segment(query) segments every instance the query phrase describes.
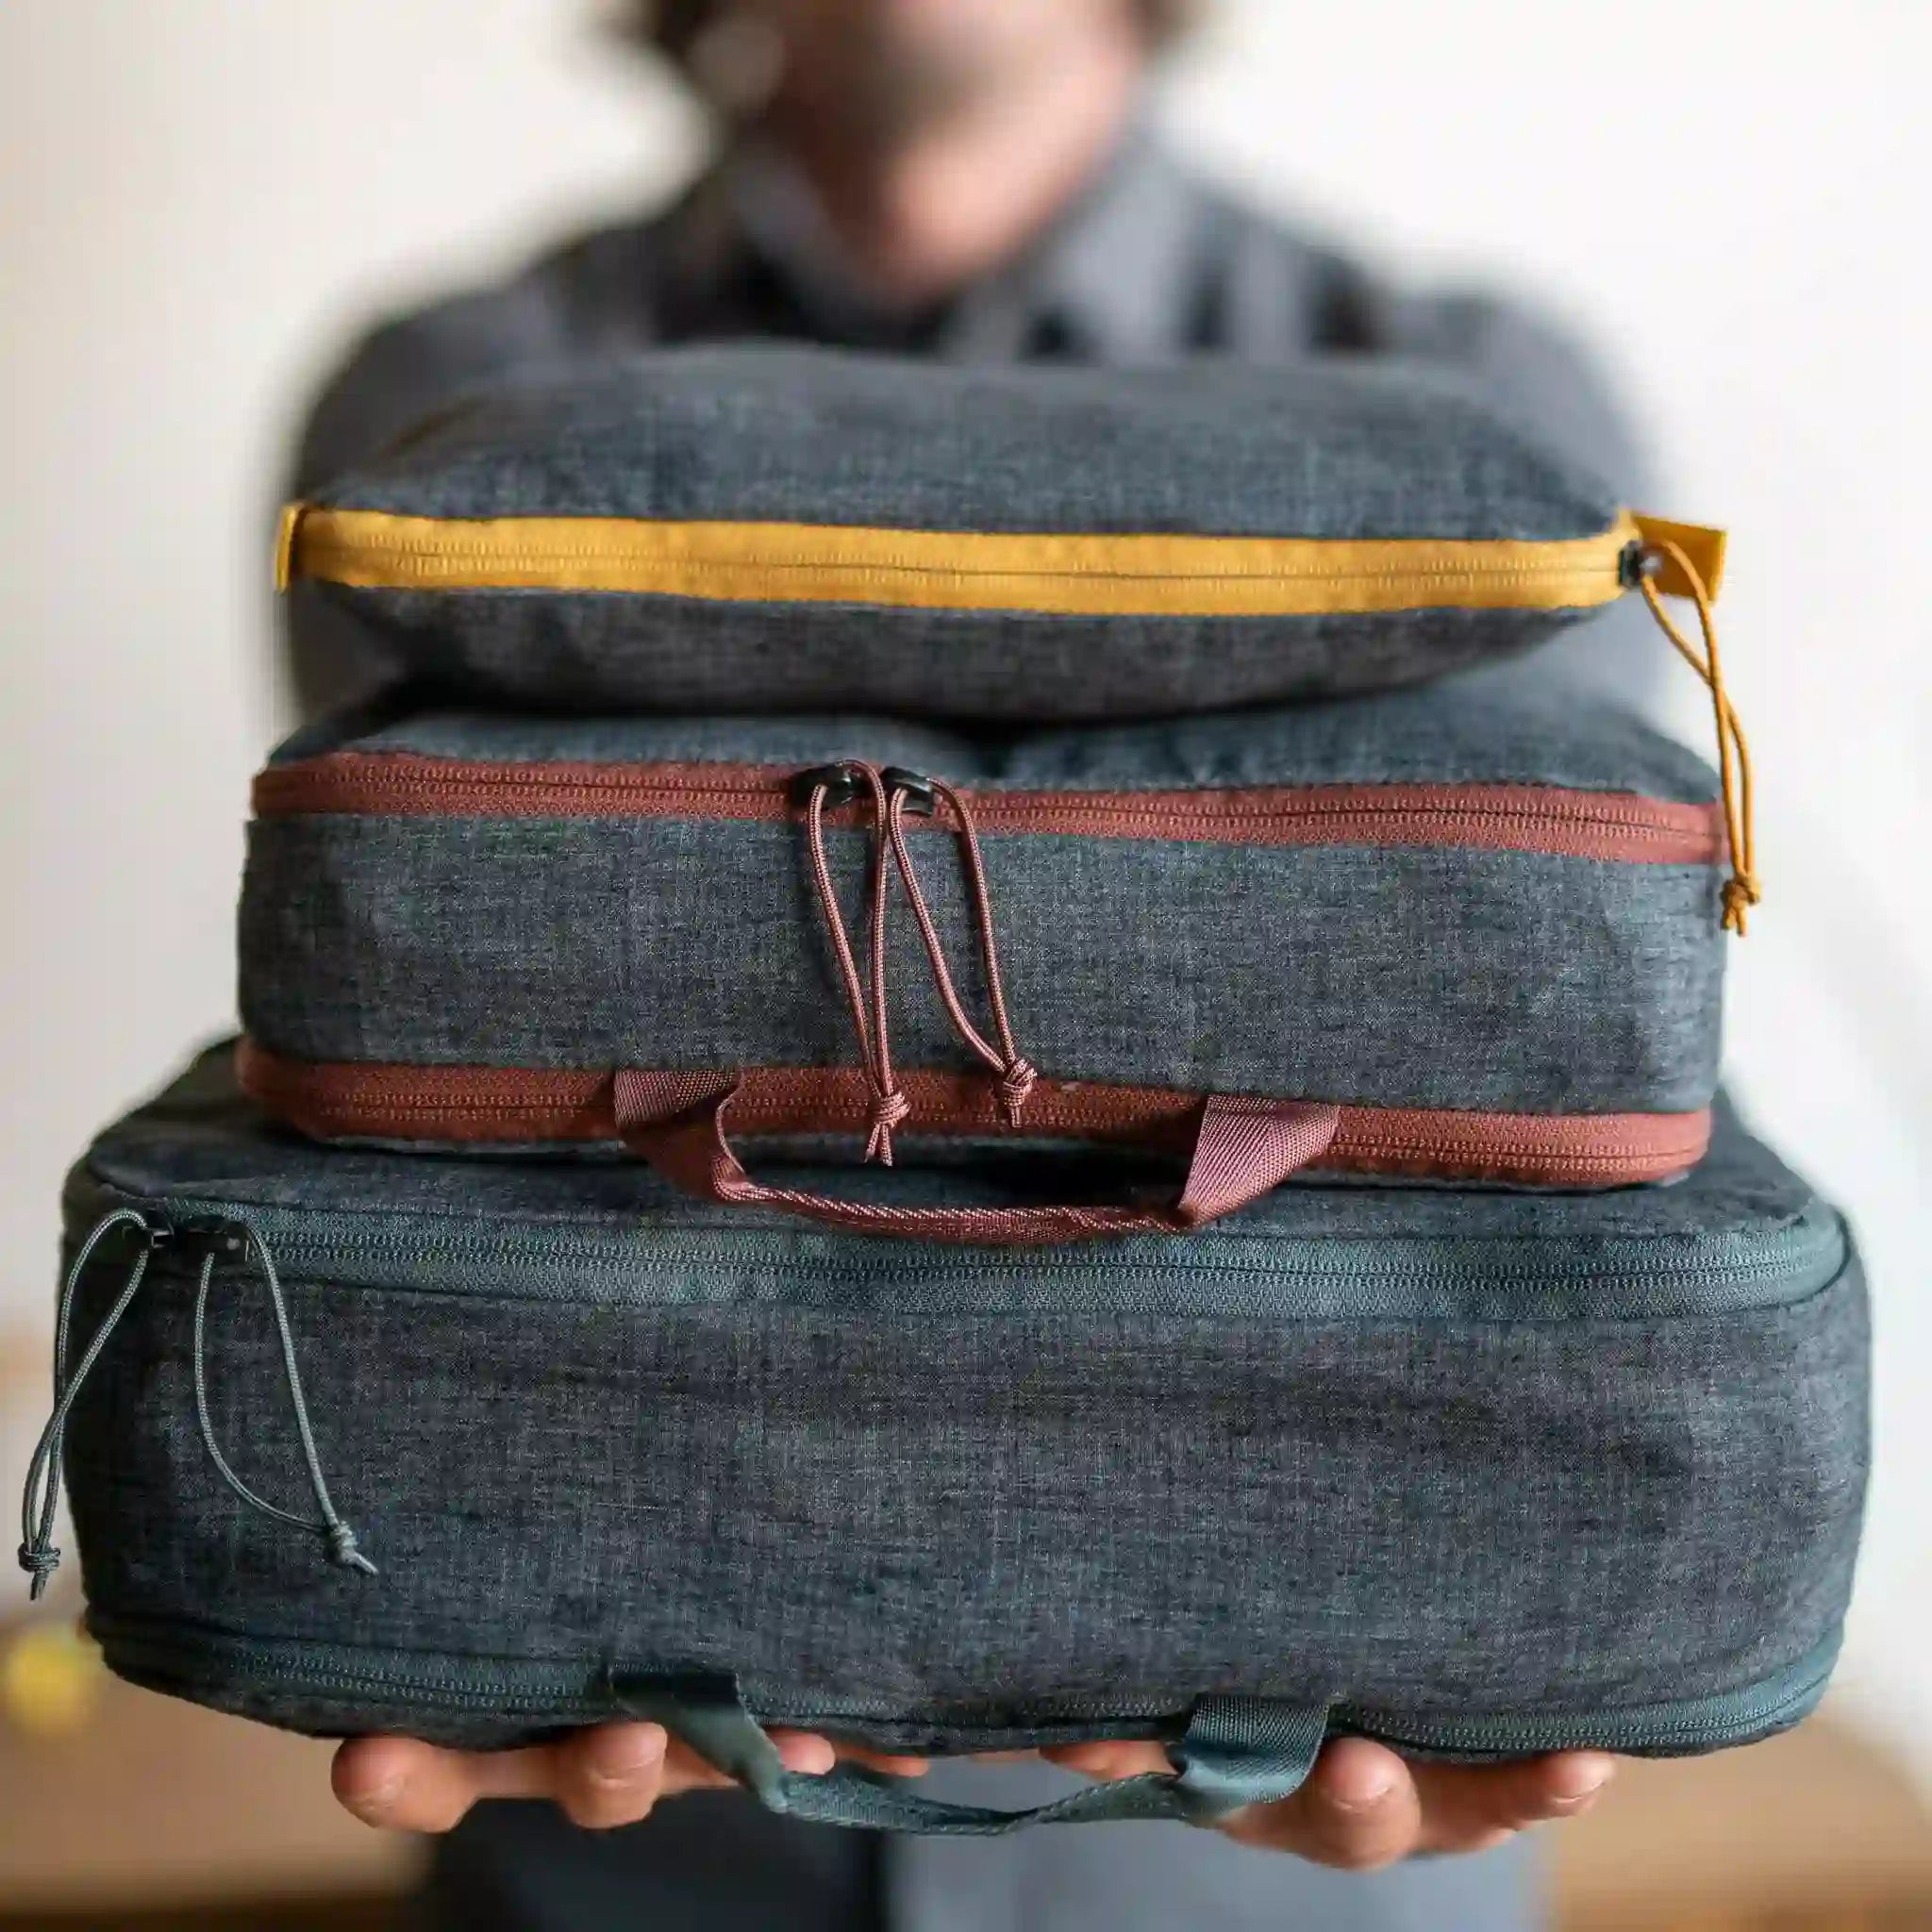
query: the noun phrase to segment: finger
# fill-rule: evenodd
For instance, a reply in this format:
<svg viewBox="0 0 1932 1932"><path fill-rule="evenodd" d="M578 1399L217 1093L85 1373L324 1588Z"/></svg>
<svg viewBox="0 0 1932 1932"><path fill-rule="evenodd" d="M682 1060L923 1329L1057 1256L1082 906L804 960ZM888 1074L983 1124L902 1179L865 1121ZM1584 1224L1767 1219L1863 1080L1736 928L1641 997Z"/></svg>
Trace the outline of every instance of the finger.
<svg viewBox="0 0 1932 1932"><path fill-rule="evenodd" d="M838 1760L857 1763L886 1775L909 1778L923 1776L928 1769L929 1760L923 1757L890 1753L848 1742L841 1742L837 1747Z"/></svg>
<svg viewBox="0 0 1932 1932"><path fill-rule="evenodd" d="M480 1798L557 1798L569 1814L604 1824L628 1822L618 1814L641 1800L635 1787L643 1778L654 1782L643 1810L659 1796L694 1790L731 1788L733 1781L679 1740L666 1740L658 1725L624 1724L591 1728L558 1744L486 1753L457 1752L404 1738L374 1737L349 1740L339 1748L332 1768L332 1785L339 1802L362 1821L379 1828L425 1833L444 1833L454 1828ZM787 1769L813 1775L830 1770L837 1757L828 1740L811 1734L777 1731L772 1738ZM656 1747L658 1772L635 1760Z"/></svg>
<svg viewBox="0 0 1932 1932"><path fill-rule="evenodd" d="M1302 1787L1290 1797L1272 1805L1246 1807L1224 1820L1220 1829L1239 1841L1294 1853L1317 1862L1350 1870L1369 1870L1407 1856L1417 1847L1422 1823L1418 1794L1406 1764L1395 1754L1364 1739L1341 1739L1326 1746ZM1041 1755L1066 1767L1107 1781L1173 1769L1161 1745L1146 1741L1112 1740L1047 1748Z"/></svg>
<svg viewBox="0 0 1932 1932"><path fill-rule="evenodd" d="M681 1740L671 1737L663 1755L663 1771L657 1796L663 1797L697 1790L739 1789L735 1780ZM817 1776L832 1769L837 1755L829 1741L815 1734L781 1730L768 1734L786 1770ZM629 1726L606 1726L605 1732L634 1728Z"/></svg>
<svg viewBox="0 0 1932 1932"><path fill-rule="evenodd" d="M498 1753L461 1753L402 1738L373 1737L348 1740L338 1749L332 1767L332 1786L339 1802L363 1822L380 1828L439 1833L452 1829L481 1796L549 1796L556 1776L550 1752L542 1747Z"/></svg>
<svg viewBox="0 0 1932 1932"><path fill-rule="evenodd" d="M659 1796L673 1796L694 1790L734 1789L735 1781L689 1745L674 1736L669 1740L665 1756Z"/></svg>
<svg viewBox="0 0 1932 1932"><path fill-rule="evenodd" d="M832 1771L840 1755L829 1740L816 1734L791 1730L775 1730L768 1734L787 1770L809 1775L822 1775Z"/></svg>
<svg viewBox="0 0 1932 1932"><path fill-rule="evenodd" d="M556 1802L574 1824L589 1829L608 1829L639 1822L650 1812L664 1787L669 1738L662 1726L648 1723L625 1723L589 1727L552 1747Z"/></svg>
<svg viewBox="0 0 1932 1932"><path fill-rule="evenodd" d="M1150 1740L1091 1740L1067 1745L1042 1747L1040 1755L1052 1762L1100 1781L1114 1781L1141 1774L1170 1773L1174 1769L1164 1747Z"/></svg>
<svg viewBox="0 0 1932 1932"><path fill-rule="evenodd" d="M552 1747L552 1778L549 1792L574 1823L590 1829L608 1829L634 1823L648 1815L658 1798L695 1790L733 1789L734 1781L682 1740L674 1740L656 1724L633 1723L589 1727ZM808 1733L778 1732L772 1738L786 1769L815 1775L830 1769L834 1759L831 1745L822 1738Z"/></svg>
<svg viewBox="0 0 1932 1932"><path fill-rule="evenodd" d="M837 1743L818 1734L775 1729L769 1734L787 1769L809 1775L824 1775L841 1761L857 1763L885 1774L902 1777L922 1777L929 1767L929 1760L924 1757L885 1752L848 1740Z"/></svg>
<svg viewBox="0 0 1932 1932"><path fill-rule="evenodd" d="M1251 1807L1233 1814L1220 1827L1236 1841L1295 1854L1311 1861L1347 1871L1371 1871L1392 1863L1419 1848L1423 1814L1416 1785L1405 1761L1390 1749L1362 1738L1341 1738L1325 1745L1305 1783L1291 1796L1275 1804Z"/></svg>
<svg viewBox="0 0 1932 1932"><path fill-rule="evenodd" d="M1555 1819L1580 1816L1592 1807L1616 1772L1615 1758L1601 1752L1570 1752L1492 1766L1420 1763L1411 1767L1424 1807L1424 1845L1432 1851L1475 1850L1523 1828Z"/></svg>

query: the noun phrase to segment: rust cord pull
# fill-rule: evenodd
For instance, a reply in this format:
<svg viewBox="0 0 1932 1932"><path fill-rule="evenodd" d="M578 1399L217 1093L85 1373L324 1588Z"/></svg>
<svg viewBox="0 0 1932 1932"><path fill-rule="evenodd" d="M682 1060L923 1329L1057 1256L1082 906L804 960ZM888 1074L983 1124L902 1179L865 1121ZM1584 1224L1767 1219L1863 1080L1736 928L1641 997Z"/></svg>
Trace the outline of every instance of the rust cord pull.
<svg viewBox="0 0 1932 1932"><path fill-rule="evenodd" d="M874 1096L864 1158L890 1167L893 1163L892 1130L909 1115L910 1105L895 1081L891 1056L886 992L886 920L889 879L886 856L887 793L877 769L858 761L849 761L808 775L807 826L814 881L842 981L862 1063ZM824 818L827 807L847 802L862 793L870 796L873 808L868 979L863 981L839 905L824 843Z"/></svg>
<svg viewBox="0 0 1932 1932"><path fill-rule="evenodd" d="M1014 1039L1005 997L988 881L971 811L958 791L945 781L892 770L883 774L891 795L886 822L888 837L948 1016L962 1041L997 1074L1000 1105L1009 1126L1017 1126L1038 1076L1036 1069L1020 1054ZM988 1040L969 1017L945 960L941 941L921 887L905 834L904 819L908 799L926 792L951 811L955 821L982 954L996 1043Z"/></svg>
<svg viewBox="0 0 1932 1932"><path fill-rule="evenodd" d="M1712 606L1703 579L1685 549L1673 539L1658 537L1647 541L1636 584L1663 633L1708 690L1712 704L1719 757L1719 773L1732 870L1722 890L1723 926L1741 938L1747 931L1747 909L1760 903L1761 888L1755 865L1751 758L1745 735L1725 688ZM1698 612L1703 648L1687 638L1670 617L1653 579L1656 564L1666 558L1682 576Z"/></svg>

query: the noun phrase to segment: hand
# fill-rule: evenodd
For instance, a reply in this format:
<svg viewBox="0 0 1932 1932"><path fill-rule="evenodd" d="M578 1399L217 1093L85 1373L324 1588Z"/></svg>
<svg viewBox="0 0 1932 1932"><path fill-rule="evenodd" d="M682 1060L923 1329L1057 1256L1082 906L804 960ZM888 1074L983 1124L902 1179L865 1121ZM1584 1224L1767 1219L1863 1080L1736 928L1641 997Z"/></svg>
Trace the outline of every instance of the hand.
<svg viewBox="0 0 1932 1932"><path fill-rule="evenodd" d="M1216 1827L1238 1842L1292 1854L1320 1864L1351 1871L1374 1870L1420 1852L1471 1852L1493 1848L1531 1824L1588 1812L1615 1771L1615 1759L1598 1751L1560 1753L1507 1764L1476 1766L1408 1761L1368 1739L1343 1737L1326 1745L1304 1785L1285 1801L1235 1811ZM1041 1755L1103 1781L1172 1769L1165 1751L1156 1743L1104 1742L1052 1748Z"/></svg>
<svg viewBox="0 0 1932 1932"><path fill-rule="evenodd" d="M1234 1813L1218 1826L1230 1839L1346 1870L1371 1870L1418 1852L1465 1852L1491 1848L1530 1824L1587 1812L1614 1771L1614 1759L1601 1753L1566 1753L1491 1768L1407 1762L1372 1740L1343 1738L1326 1746L1305 1785L1288 1800ZM583 1730L555 1743L498 1753L461 1753L399 1738L364 1738L341 1745L334 1763L333 1789L345 1808L371 1825L422 1832L449 1831L481 1797L549 1798L578 1824L597 1830L638 1822L663 1797L696 1790L732 1789L731 1781L654 1724L618 1724ZM788 1770L824 1775L841 1756L894 1776L919 1775L925 1760L835 1745L814 1734L774 1730L771 1738ZM1154 1743L1108 1742L1052 1748L1041 1755L1093 1777L1110 1779L1172 1769L1164 1751Z"/></svg>
<svg viewBox="0 0 1932 1932"><path fill-rule="evenodd" d="M346 1741L336 1752L331 1779L336 1797L355 1816L373 1826L432 1833L450 1831L480 1798L551 1799L578 1825L601 1830L636 1823L648 1815L658 1799L699 1790L734 1789L734 1783L655 1723L619 1723L584 1729L553 1743L498 1752L461 1753L398 1737L368 1737ZM788 1770L821 1776L842 1757L891 1774L918 1775L925 1761L833 1744L822 1736L795 1731L774 1731L770 1736Z"/></svg>

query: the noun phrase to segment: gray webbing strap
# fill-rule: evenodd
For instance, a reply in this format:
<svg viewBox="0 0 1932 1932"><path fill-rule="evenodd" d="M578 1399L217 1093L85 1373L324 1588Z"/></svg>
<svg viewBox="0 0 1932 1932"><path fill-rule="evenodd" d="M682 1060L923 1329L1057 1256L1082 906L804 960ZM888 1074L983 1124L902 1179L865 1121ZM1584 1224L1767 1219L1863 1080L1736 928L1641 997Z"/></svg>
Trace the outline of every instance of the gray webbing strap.
<svg viewBox="0 0 1932 1932"><path fill-rule="evenodd" d="M728 1680L629 1683L614 1688L626 1714L660 1723L716 1767L746 1787L773 1810L822 1823L936 1834L992 1836L1037 1824L1149 1819L1208 1823L1246 1806L1277 1801L1293 1793L1308 1773L1326 1732L1326 1710L1242 1697L1208 1697L1198 1703L1184 1735L1168 1749L1175 1770L1088 1786L1048 1804L1012 1812L927 1799L909 1784L846 1763L821 1776L790 1772Z"/></svg>

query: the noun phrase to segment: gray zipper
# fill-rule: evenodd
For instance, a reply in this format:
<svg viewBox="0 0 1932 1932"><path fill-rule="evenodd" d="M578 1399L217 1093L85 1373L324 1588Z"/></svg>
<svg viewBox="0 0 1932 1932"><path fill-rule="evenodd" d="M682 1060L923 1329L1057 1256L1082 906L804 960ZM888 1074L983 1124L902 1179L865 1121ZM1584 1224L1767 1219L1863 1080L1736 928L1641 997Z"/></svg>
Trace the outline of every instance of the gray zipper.
<svg viewBox="0 0 1932 1932"><path fill-rule="evenodd" d="M428 1210L409 1217L418 1232L397 1234L396 1215L266 1208L187 1195L157 1202L101 1188L100 1199L196 1223L239 1222L271 1248L291 1280L307 1286L392 1291L406 1264L410 1291L502 1299L638 1306L798 1306L912 1315L1098 1312L1324 1320L1567 1321L1705 1316L1798 1302L1835 1280L1848 1257L1844 1227L1835 1213L1817 1208L1762 1236L1681 1239L1619 1238L1556 1243L1524 1239L1241 1239L1238 1224L1191 1252L1186 1272L1171 1266L1171 1242L1161 1236L1109 1243L1106 1252L1034 1250L1018 1257L875 1243L861 1270L815 1240L802 1260L797 1235L755 1227L694 1226L676 1259L666 1258L658 1232L641 1221L635 1233L592 1238L542 1223L479 1235Z"/></svg>
<svg viewBox="0 0 1932 1932"><path fill-rule="evenodd" d="M625 1708L618 1686L666 1680L663 1671L499 1658L456 1658L410 1663L407 1655L316 1642L233 1638L210 1632L151 1632L125 1620L95 1616L89 1623L115 1668L189 1686L220 1684L242 1675L259 1689L350 1702L376 1700L430 1713L487 1712L538 1723L610 1721ZM1644 1706L1441 1719L1339 1700L1330 1709L1330 1728L1430 1753L1505 1759L1571 1747L1660 1753L1699 1751L1749 1740L1793 1723L1817 1704L1837 1657L1837 1631L1810 1653L1774 1677L1733 1690ZM1113 1697L1043 1699L1033 1713L1040 1732L1077 1726L1089 1735L1128 1734L1179 1720L1173 1707ZM847 1702L837 1705L775 1704L757 1711L765 1724L837 1729L928 1722L877 1703Z"/></svg>

